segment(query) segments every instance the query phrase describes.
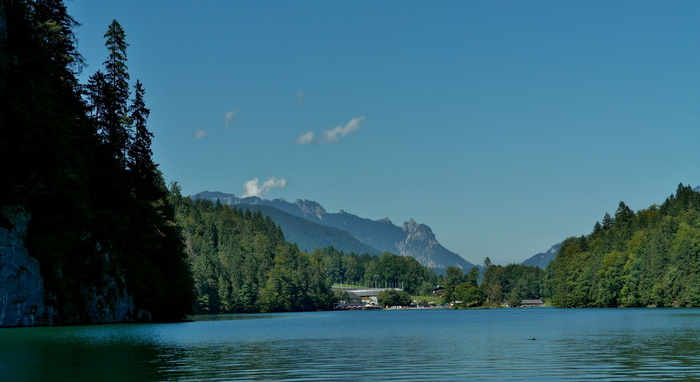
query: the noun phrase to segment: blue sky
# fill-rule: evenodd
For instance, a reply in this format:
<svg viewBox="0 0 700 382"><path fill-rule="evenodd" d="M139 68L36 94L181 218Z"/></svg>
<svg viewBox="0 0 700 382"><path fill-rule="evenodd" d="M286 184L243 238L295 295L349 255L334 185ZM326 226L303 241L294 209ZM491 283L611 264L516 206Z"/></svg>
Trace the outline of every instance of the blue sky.
<svg viewBox="0 0 700 382"><path fill-rule="evenodd" d="M330 212L345 211L372 219L388 217L398 226L410 218L430 226L443 245L475 264L489 256L496 265L519 262L570 236L586 235L607 211L613 214L622 199L635 211L663 201L680 183L698 186L700 128L700 2L592 1L569 2L371 1L82 1L68 1L69 12L83 25L76 29L81 51L88 63L84 77L100 68L107 55L102 37L112 19L120 21L129 41L128 64L132 80L142 80L151 112L148 126L154 133L153 154L168 182L177 181L186 195L208 190L275 198L316 200Z"/></svg>

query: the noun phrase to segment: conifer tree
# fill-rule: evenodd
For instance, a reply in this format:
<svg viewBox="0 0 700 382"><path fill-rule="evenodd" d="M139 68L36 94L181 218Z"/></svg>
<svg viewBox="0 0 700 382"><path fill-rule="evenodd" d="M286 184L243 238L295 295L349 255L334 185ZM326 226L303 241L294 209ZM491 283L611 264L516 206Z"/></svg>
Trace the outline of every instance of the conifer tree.
<svg viewBox="0 0 700 382"><path fill-rule="evenodd" d="M129 148L129 169L139 188L147 192L154 189L157 176L157 167L152 158L152 153L151 146L153 134L147 128L146 123L151 111L146 107L144 97L145 91L141 82L137 80L134 89L134 98L131 107L130 120L133 125L135 132L134 138Z"/></svg>
<svg viewBox="0 0 700 382"><path fill-rule="evenodd" d="M76 76L82 70L84 62L82 57L76 47L76 40L72 30L79 25L67 12L66 6L64 5L62 0L43 0L35 3L35 7L34 14L37 21L37 27L44 46L44 50L49 54L49 59L54 65L56 72L53 74L60 79L68 87L70 91L77 89L78 85Z"/></svg>
<svg viewBox="0 0 700 382"><path fill-rule="evenodd" d="M129 86L129 79L126 50L128 46L126 42L126 34L121 26L117 21L113 20L104 36L106 40L105 45L109 53L108 58L104 63L105 69L103 73L98 71L90 79L88 94L93 114L96 119L97 130L102 140L109 148L113 156L117 158L123 169L127 165L127 153L131 138L128 116Z"/></svg>

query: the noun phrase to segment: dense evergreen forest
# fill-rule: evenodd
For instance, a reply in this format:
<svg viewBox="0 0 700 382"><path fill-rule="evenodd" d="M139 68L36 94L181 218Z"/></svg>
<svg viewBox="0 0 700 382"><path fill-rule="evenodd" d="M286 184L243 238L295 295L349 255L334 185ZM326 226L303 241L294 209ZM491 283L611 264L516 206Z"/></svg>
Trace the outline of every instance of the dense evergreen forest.
<svg viewBox="0 0 700 382"><path fill-rule="evenodd" d="M128 72L126 35L117 21L111 22L105 34L105 60L102 68L91 76L88 85L80 84L77 77L83 67L82 57L76 48L73 32L76 22L67 14L65 5L60 0L1 0L0 5L0 156L0 204L4 218L0 223L9 230L8 214L24 213L31 217L25 244L30 254L40 262L48 308L45 323L81 323L142 320L177 320L190 312L194 297L191 278L172 209L165 199L167 191L161 175L151 157L151 134L146 127L149 111L144 102L145 87L138 81L132 84Z"/></svg>
<svg viewBox="0 0 700 382"><path fill-rule="evenodd" d="M296 246L285 241L282 231L269 217L265 217L259 212L253 213L199 199L195 200L181 196L176 183L171 188L170 203L175 207L177 221L183 232L186 248L193 275L197 298L195 313L272 312L329 309L334 301L330 283L324 270L322 257L315 255L309 255L299 250Z"/></svg>
<svg viewBox="0 0 700 382"><path fill-rule="evenodd" d="M661 206L655 205L635 213L624 202L620 203L614 215L605 214L601 222L597 222L589 235L566 239L557 256L547 268L545 284L553 305L563 307L593 307L700 306L700 194L690 187L681 184L674 195L669 196Z"/></svg>

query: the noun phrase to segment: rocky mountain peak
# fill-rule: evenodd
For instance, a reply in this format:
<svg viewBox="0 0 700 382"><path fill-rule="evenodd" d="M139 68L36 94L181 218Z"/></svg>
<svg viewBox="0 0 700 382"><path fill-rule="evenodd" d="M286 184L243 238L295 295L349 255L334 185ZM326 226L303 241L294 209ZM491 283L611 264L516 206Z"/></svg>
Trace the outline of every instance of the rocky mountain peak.
<svg viewBox="0 0 700 382"><path fill-rule="evenodd" d="M325 213L326 215L326 211L318 202L298 199L295 203L305 216L309 217L310 216L316 217L317 219L322 220Z"/></svg>
<svg viewBox="0 0 700 382"><path fill-rule="evenodd" d="M414 219L410 218L408 221L404 222L402 229L407 233L408 237L412 239L435 240L435 237L430 227L426 225L417 223Z"/></svg>
<svg viewBox="0 0 700 382"><path fill-rule="evenodd" d="M377 220L378 223L380 223L388 225L393 225L393 222L387 217Z"/></svg>

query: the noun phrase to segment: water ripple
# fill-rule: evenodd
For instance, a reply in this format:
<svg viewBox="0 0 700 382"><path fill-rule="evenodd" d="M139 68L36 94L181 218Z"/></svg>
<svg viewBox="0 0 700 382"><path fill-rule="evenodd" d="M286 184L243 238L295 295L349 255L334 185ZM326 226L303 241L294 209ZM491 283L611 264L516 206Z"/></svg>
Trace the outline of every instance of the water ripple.
<svg viewBox="0 0 700 382"><path fill-rule="evenodd" d="M234 321L224 317L180 324L158 325L131 325L76 328L37 328L0 330L0 368L4 381L66 381L70 380L135 381L363 381L373 380L402 381L594 381L700 380L700 310L597 310L513 309L484 311L426 311L332 312L294 314L236 316Z"/></svg>

